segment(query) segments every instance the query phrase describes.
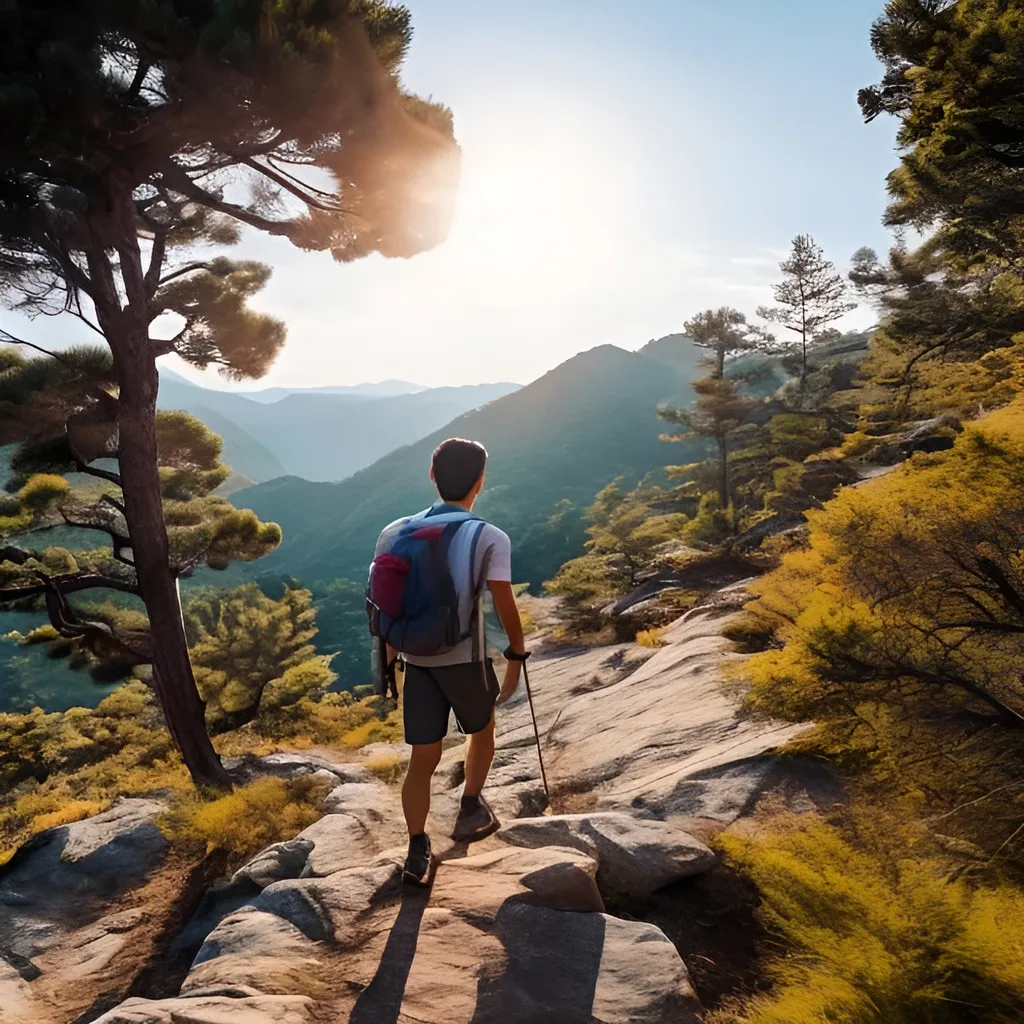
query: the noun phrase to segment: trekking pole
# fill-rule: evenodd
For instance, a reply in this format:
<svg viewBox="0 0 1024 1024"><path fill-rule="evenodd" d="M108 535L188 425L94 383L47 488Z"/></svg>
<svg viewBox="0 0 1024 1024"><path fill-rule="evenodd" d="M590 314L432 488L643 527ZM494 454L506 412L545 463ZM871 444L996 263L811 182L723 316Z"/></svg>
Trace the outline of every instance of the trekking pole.
<svg viewBox="0 0 1024 1024"><path fill-rule="evenodd" d="M549 806L551 806L551 798L544 765L541 742L535 712L526 661L524 659L522 666L526 691L535 735L543 787Z"/></svg>

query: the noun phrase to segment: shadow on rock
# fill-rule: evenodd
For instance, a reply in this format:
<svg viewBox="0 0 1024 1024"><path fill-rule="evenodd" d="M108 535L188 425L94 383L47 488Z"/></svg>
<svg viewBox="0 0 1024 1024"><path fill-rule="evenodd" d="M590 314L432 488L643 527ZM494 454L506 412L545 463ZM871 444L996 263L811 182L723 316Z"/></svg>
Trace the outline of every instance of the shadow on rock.
<svg viewBox="0 0 1024 1024"><path fill-rule="evenodd" d="M506 955L504 964L481 977L478 987L476 1009L470 1024L495 1024L499 1022L527 1024L570 1024L592 1020L597 985L605 943L606 918L599 914L581 914L547 909L514 897L504 903L494 918L493 934L501 941Z"/></svg>
<svg viewBox="0 0 1024 1024"><path fill-rule="evenodd" d="M407 983L416 952L421 922L430 897L430 889L404 889L400 908L384 949L378 968L372 980L359 996L349 1018L350 1024L395 1024L399 1021Z"/></svg>

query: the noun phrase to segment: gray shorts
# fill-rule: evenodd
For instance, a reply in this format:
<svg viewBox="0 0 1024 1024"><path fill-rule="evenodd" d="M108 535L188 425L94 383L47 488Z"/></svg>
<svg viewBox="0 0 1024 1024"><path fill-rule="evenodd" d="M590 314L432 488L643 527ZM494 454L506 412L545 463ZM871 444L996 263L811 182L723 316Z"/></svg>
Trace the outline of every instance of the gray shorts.
<svg viewBox="0 0 1024 1024"><path fill-rule="evenodd" d="M441 741L447 733L450 712L454 710L459 728L465 735L482 731L489 723L500 688L491 659L484 661L445 666L429 667L406 664L402 698L405 742L414 745L431 744Z"/></svg>

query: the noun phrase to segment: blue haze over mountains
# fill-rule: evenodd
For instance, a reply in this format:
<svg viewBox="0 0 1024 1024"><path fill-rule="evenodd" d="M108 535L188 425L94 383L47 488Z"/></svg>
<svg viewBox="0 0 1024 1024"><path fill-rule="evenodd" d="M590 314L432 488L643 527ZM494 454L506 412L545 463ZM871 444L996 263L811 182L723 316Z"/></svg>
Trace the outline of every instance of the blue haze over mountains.
<svg viewBox="0 0 1024 1024"><path fill-rule="evenodd" d="M272 388L264 392L236 393L200 387L169 371L161 371L160 408L190 411L224 439L224 460L252 483L289 475L321 483L344 479L395 449L412 442L462 414L519 389L517 384L501 383L424 389L400 380L358 386L299 389Z"/></svg>

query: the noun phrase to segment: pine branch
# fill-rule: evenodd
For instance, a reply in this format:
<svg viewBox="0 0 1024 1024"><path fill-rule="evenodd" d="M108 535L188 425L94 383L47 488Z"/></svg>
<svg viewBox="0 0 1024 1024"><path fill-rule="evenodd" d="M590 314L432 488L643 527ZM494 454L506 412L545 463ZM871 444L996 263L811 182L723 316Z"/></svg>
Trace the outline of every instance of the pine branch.
<svg viewBox="0 0 1024 1024"><path fill-rule="evenodd" d="M110 538L113 557L119 562L134 569L135 562L121 554L126 549L130 549L132 545L129 537L119 534L111 525L76 520L70 517L62 508L59 513L67 526L104 533Z"/></svg>
<svg viewBox="0 0 1024 1024"><path fill-rule="evenodd" d="M20 338L1 328L0 329L0 339L6 343L28 347L46 356L54 359L66 365L70 365L57 353L46 349L36 344Z"/></svg>
<svg viewBox="0 0 1024 1024"><path fill-rule="evenodd" d="M165 167L162 173L169 187L188 198L204 205L210 209L224 214L250 226L276 236L290 237L294 229L293 220L277 221L262 217L241 206L222 200L210 192L198 186L178 164L171 163Z"/></svg>
<svg viewBox="0 0 1024 1024"><path fill-rule="evenodd" d="M144 279L146 294L148 299L152 299L163 282L161 275L166 249L166 230L156 230L154 234L153 242L149 265L146 271Z"/></svg>
<svg viewBox="0 0 1024 1024"><path fill-rule="evenodd" d="M190 273L200 270L212 270L212 264L208 261L195 261L171 271L159 278L159 285L164 285L175 279Z"/></svg>
<svg viewBox="0 0 1024 1024"><path fill-rule="evenodd" d="M94 467L76 458L76 466L79 472L107 481L121 488L122 484L120 475L112 471L105 470L98 467Z"/></svg>
<svg viewBox="0 0 1024 1024"><path fill-rule="evenodd" d="M64 593L76 593L91 589L109 589L138 596L139 592L137 585L117 578L91 572L68 574L46 578L50 584L58 588ZM39 596L48 590L48 583L29 584L31 585L0 588L0 603L16 602Z"/></svg>

